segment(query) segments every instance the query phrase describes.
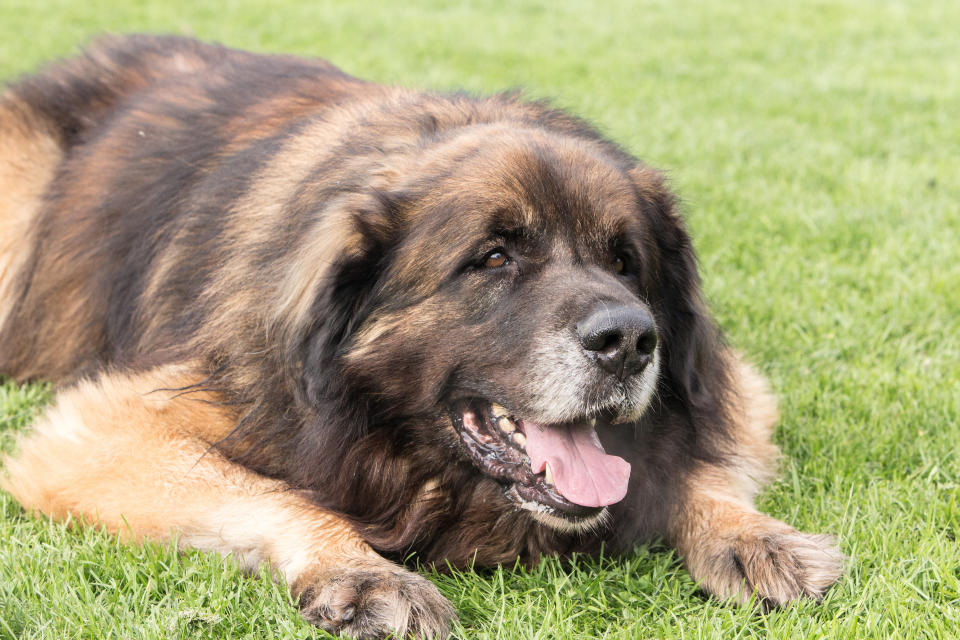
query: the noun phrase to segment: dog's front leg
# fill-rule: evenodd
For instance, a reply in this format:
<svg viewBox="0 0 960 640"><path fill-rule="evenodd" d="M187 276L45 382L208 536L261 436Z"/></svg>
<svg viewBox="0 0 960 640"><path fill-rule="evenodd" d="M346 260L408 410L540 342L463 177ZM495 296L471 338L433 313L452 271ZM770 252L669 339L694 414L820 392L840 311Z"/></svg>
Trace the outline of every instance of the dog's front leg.
<svg viewBox="0 0 960 640"><path fill-rule="evenodd" d="M692 576L714 595L744 604L754 595L765 605L780 605L802 597L818 599L841 575L843 556L836 550L832 536L806 534L756 510L753 501L761 485L771 477L778 451L770 439L776 416L775 401L769 393L766 382L748 364L737 358L735 372L736 392L733 396L740 406L731 406L731 422L713 463L700 463L685 477L669 519L668 536L681 554Z"/></svg>
<svg viewBox="0 0 960 640"><path fill-rule="evenodd" d="M379 638L390 634L443 637L454 614L451 606L429 581L379 556L336 514L322 510L282 482L268 479L232 462L210 448L209 443L230 431L234 418L203 393L177 392L194 381L185 369L169 367L134 376L114 374L63 391L32 432L20 440L17 454L7 461L3 486L28 509L62 520L69 514L103 524L109 531L134 540L167 540L176 535L180 545L234 555L252 569L266 564L282 573L307 619L330 632L361 638Z"/></svg>
<svg viewBox="0 0 960 640"><path fill-rule="evenodd" d="M744 605L754 594L765 605L781 605L802 597L819 599L828 587L836 581L842 570L842 556L835 548L831 536L805 534L776 519L758 512L749 501L742 498L728 479L726 469L705 466L690 477L684 499L676 508L671 519L670 536L691 574L706 590L723 599L732 599Z"/></svg>

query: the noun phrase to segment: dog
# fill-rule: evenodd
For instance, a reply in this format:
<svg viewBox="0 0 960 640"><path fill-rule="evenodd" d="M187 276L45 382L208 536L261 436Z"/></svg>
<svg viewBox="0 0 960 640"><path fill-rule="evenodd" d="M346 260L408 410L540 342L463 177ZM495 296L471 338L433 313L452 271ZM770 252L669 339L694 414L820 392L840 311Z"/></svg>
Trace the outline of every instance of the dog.
<svg viewBox="0 0 960 640"><path fill-rule="evenodd" d="M666 179L572 115L510 93L484 97L416 91L357 80L325 61L247 53L176 36L105 36L82 53L9 85L0 102L0 372L17 380L51 380L58 385L56 400L5 463L3 485L27 510L61 520L71 514L131 540L177 540L181 546L232 554L253 570L266 564L283 577L306 619L331 632L361 638L446 636L456 612L431 582L399 564L410 554L439 566L490 565L596 551L629 552L639 543L659 537L675 547L703 590L721 599L779 605L804 597L819 599L841 573L842 558L830 536L804 534L754 508L752 499L772 474L779 451L770 439L777 412L765 380L724 342L702 299L694 251Z"/></svg>

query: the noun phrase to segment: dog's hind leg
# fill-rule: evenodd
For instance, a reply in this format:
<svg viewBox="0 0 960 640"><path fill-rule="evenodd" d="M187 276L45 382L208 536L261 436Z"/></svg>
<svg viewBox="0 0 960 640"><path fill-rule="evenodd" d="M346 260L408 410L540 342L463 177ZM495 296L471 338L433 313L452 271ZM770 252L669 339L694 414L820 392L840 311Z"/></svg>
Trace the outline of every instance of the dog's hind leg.
<svg viewBox="0 0 960 640"><path fill-rule="evenodd" d="M17 292L18 275L29 256L31 244L29 240L31 224L40 209L46 189L64 153L54 132L48 129L45 122L15 96L8 93L0 97L0 328L11 311ZM4 364L0 360L0 373Z"/></svg>
<svg viewBox="0 0 960 640"><path fill-rule="evenodd" d="M329 631L362 638L380 638L392 633L441 638L445 634L454 610L429 581L377 555L340 516L319 508L281 481L268 479L230 461L208 446L231 430L234 417L208 393L185 388L198 379L185 368L169 367L138 375L109 374L96 381L85 381L61 393L34 430L19 441L19 452L5 461L6 475L1 484L29 510L60 520L69 514L98 523L126 539L164 541L176 536L180 545L235 555L250 569L267 564L284 576L307 619Z"/></svg>

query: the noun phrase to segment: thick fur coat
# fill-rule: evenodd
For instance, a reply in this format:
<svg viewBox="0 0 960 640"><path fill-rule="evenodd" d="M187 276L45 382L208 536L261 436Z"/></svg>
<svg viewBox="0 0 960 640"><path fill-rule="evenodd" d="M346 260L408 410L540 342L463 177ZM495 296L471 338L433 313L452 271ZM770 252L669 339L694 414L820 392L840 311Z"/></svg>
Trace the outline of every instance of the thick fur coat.
<svg viewBox="0 0 960 640"><path fill-rule="evenodd" d="M76 513L136 539L178 539L183 545L239 555L251 568L267 562L284 575L305 616L331 632L379 638L391 632L443 636L455 612L430 583L396 563L413 552L426 562L485 565L600 548L628 553L636 543L658 537L677 547L693 577L717 597L782 604L803 596L818 598L840 573L840 558L828 537L803 534L755 510L751 502L778 457L770 438L776 409L764 381L725 345L701 298L695 257L672 195L662 177L575 117L509 93L482 98L421 92L363 82L322 61L252 54L178 38L135 36L100 40L83 54L9 85L0 102L0 372L19 380L53 380L60 390L56 401L7 462L4 486L28 509L59 518Z"/></svg>

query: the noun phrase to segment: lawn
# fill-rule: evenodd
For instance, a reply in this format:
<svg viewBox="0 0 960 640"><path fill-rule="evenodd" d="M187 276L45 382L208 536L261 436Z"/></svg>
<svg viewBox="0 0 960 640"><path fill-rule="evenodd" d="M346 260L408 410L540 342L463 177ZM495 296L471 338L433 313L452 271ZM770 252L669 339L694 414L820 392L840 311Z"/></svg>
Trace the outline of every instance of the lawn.
<svg viewBox="0 0 960 640"><path fill-rule="evenodd" d="M762 495L761 508L805 531L835 533L850 564L822 604L803 603L763 615L713 602L697 590L675 555L661 545L638 548L630 558L598 560L432 576L461 614L461 638L960 638L960 232L960 3L950 0L920 2L857 0L780 3L736 0L418 3L229 0L223 3L118 1L6 0L0 6L0 77L8 78L71 51L100 31L176 32L252 49L322 56L365 78L420 87L482 91L519 87L585 116L646 161L667 170L682 199L700 257L707 296L729 339L769 375L781 399L782 417L776 438L786 453L780 480ZM268 575L246 578L230 560L158 546L128 547L93 529L74 529L28 517L8 495L0 493L0 638L296 638L324 636L299 620L287 594ZM0 446L7 449L51 396L44 385L19 387L0 382Z"/></svg>

